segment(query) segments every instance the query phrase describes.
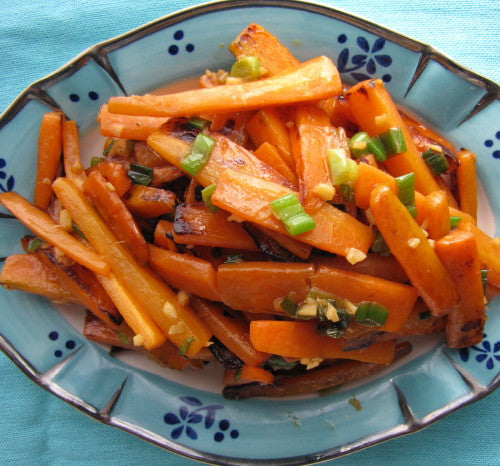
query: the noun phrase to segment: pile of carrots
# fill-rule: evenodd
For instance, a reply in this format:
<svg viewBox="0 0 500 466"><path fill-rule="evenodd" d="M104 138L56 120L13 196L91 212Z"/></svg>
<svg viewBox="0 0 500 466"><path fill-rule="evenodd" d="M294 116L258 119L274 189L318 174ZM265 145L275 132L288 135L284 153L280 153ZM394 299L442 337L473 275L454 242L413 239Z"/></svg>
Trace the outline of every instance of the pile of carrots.
<svg viewBox="0 0 500 466"><path fill-rule="evenodd" d="M85 168L80 158L78 126L58 112L45 113L40 126L36 179L33 204L13 191L0 194L0 202L34 233L21 240L26 253L7 257L0 275L1 285L44 296L56 302L81 304L88 310L84 331L88 339L118 347L145 352L172 369L200 368L217 359L226 369L223 394L227 397L280 396L311 392L350 382L377 372L410 352L411 344L397 342L407 336L444 332L449 347L460 348L481 342L487 301L500 292L500 240L488 236L477 225L477 187L474 153L458 149L423 124L400 111L379 79L364 81L350 88L343 85L331 59L321 56L300 64L275 36L252 23L229 45L237 64L231 71L205 72L197 89L171 94L111 98L97 115L102 134L107 137L102 155ZM379 140L396 131L404 144L382 158L360 139ZM272 209L277 200L294 203L283 216ZM437 173L424 154L439 158L446 168ZM402 195L403 178L415 186ZM290 219L303 222L298 233Z"/></svg>

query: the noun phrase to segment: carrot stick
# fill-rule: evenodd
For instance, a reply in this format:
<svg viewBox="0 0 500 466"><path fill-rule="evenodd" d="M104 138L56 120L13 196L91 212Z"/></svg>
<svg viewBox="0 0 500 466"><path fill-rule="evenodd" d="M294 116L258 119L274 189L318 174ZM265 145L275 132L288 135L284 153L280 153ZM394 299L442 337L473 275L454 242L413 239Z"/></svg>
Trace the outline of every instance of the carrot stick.
<svg viewBox="0 0 500 466"><path fill-rule="evenodd" d="M226 316L224 312L226 308L221 304L209 302L205 300L196 298L191 298L191 304L193 308L210 329L216 338L220 340L224 345L245 363L254 366L258 366L264 363L271 355L257 351L251 344L249 334L249 324L242 319Z"/></svg>
<svg viewBox="0 0 500 466"><path fill-rule="evenodd" d="M338 297L346 299L356 304L366 301L376 302L386 308L390 312L384 325L376 328L380 331L395 332L401 330L411 311L417 299L417 293L414 287L372 276L330 267L320 266L313 275L311 281L311 286L331 293Z"/></svg>
<svg viewBox="0 0 500 466"><path fill-rule="evenodd" d="M177 248L173 240L172 241L174 224L172 222L162 219L157 222L154 233L154 244L157 246L170 251L176 252Z"/></svg>
<svg viewBox="0 0 500 466"><path fill-rule="evenodd" d="M257 382L262 385L272 384L274 380L274 377L272 373L262 368L246 364L244 364L238 369L226 369L224 375L223 382L225 386L232 386Z"/></svg>
<svg viewBox="0 0 500 466"><path fill-rule="evenodd" d="M456 200L450 188L443 178L440 176L436 176L435 179L440 189L446 193L447 200L450 207L459 208L458 202Z"/></svg>
<svg viewBox="0 0 500 466"><path fill-rule="evenodd" d="M272 213L269 203L278 198L293 192L284 186L231 170L227 170L219 176L216 188L212 197L213 204L243 219L287 235L287 233L282 224ZM329 204L325 204L323 208L311 214L316 224L313 230L294 237L294 238L312 246L341 255L347 255L351 247L366 253L373 240L373 231L350 215L339 210Z"/></svg>
<svg viewBox="0 0 500 466"><path fill-rule="evenodd" d="M175 210L176 197L174 193L164 189L140 185L134 183L123 198L124 204L134 216L145 218L156 218L162 215L171 213Z"/></svg>
<svg viewBox="0 0 500 466"><path fill-rule="evenodd" d="M167 285L148 269L139 266L121 243L117 242L116 238L95 211L83 195L68 179L58 178L53 185L53 189L61 203L65 207L93 247L106 258L118 280L130 294L132 299L151 316L154 321L176 346L185 349L188 357L194 355L206 346L211 335L206 327L189 307L180 304L176 295Z"/></svg>
<svg viewBox="0 0 500 466"><path fill-rule="evenodd" d="M479 257L480 262L496 272L500 274L500 242L499 238L492 238L490 237L475 225L473 223L461 220L457 227L460 230L467 231L474 234L476 238Z"/></svg>
<svg viewBox="0 0 500 466"><path fill-rule="evenodd" d="M216 281L216 271L210 262L204 260L193 256L170 251L151 245L149 245L151 258L150 265L167 284L178 290L182 290L188 293L204 298L215 301L219 300Z"/></svg>
<svg viewBox="0 0 500 466"><path fill-rule="evenodd" d="M39 132L38 147L37 169L34 193L34 205L43 210L47 209L52 198L52 192L51 185L57 175L62 149L62 114L58 112L45 113L42 119Z"/></svg>
<svg viewBox="0 0 500 466"><path fill-rule="evenodd" d="M380 134L392 127L396 127L402 130L407 149L404 153L395 155L383 162L393 176L399 176L413 172L415 176L415 189L425 195L440 188L439 187L425 162L420 155L413 141L408 129L390 95L385 89L382 80L376 79L359 82L349 90L346 95L351 111L361 128L372 136Z"/></svg>
<svg viewBox="0 0 500 466"><path fill-rule="evenodd" d="M486 318L484 310L485 306L485 299L483 289L480 266L474 234L456 229L448 235L443 237L435 243L435 251L454 282L460 298L460 304L458 308L451 311L447 316L446 333L446 343L448 347L457 348L467 347L481 342Z"/></svg>
<svg viewBox="0 0 500 466"><path fill-rule="evenodd" d="M239 262L219 265L217 272L217 287L221 302L234 309L251 312L264 313L283 314L284 312L279 305L281 301L289 295L298 303L302 302L306 297L310 287L309 283L315 268L310 264L275 262Z"/></svg>
<svg viewBox="0 0 500 466"><path fill-rule="evenodd" d="M450 232L450 216L446 193L440 190L429 193L426 197L427 209L425 217L427 221L427 230L431 239L438 240Z"/></svg>
<svg viewBox="0 0 500 466"><path fill-rule="evenodd" d="M392 362L394 356L395 340L375 344L359 350L343 351L343 339L334 339L324 335L318 335L316 328L317 322L311 321L251 321L250 326L250 339L253 345L257 350L286 357L305 358L311 358L315 357L347 359L384 364Z"/></svg>
<svg viewBox="0 0 500 466"><path fill-rule="evenodd" d="M467 150L460 150L457 155L459 161L459 165L456 170L456 177L458 188L459 201L461 210L467 213L477 220L477 188L476 165L475 166L476 159L475 155L471 152Z"/></svg>
<svg viewBox="0 0 500 466"><path fill-rule="evenodd" d="M340 94L342 87L337 69L327 57L321 56L308 61L274 76L256 81L246 82L241 84L223 85L187 91L166 95L154 95L123 97L114 97L109 100L108 107L110 112L132 115L165 116L190 116L202 113L221 113L235 111L251 110L259 108L321 99Z"/></svg>
<svg viewBox="0 0 500 466"><path fill-rule="evenodd" d="M114 190L112 184L110 189L109 183L104 178L99 171L93 171L88 177L83 186L84 193L90 198L99 213L118 240L123 242L131 254L135 257L139 264L144 265L149 261L149 248L136 222L127 208L121 199Z"/></svg>
<svg viewBox="0 0 500 466"><path fill-rule="evenodd" d="M86 180L86 174L83 168L80 156L79 141L78 128L75 121L70 120L63 122L63 129L62 133L63 141L63 153L64 169L66 177L72 181L81 190L83 182Z"/></svg>
<svg viewBox="0 0 500 466"><path fill-rule="evenodd" d="M255 156L260 160L270 166L285 177L294 187L298 187L298 181L296 175L283 160L275 146L270 143L266 141L259 146L254 152Z"/></svg>
<svg viewBox="0 0 500 466"><path fill-rule="evenodd" d="M389 174L377 168L365 163L359 163L358 168L358 175L354 183L354 199L357 206L363 209L368 209L369 207L371 193L374 187L379 184L383 184L388 186L392 192L397 193L397 186L393 177Z"/></svg>
<svg viewBox="0 0 500 466"><path fill-rule="evenodd" d="M370 201L370 207L378 229L392 252L407 274L411 282L425 301L433 315L438 316L444 315L459 305L459 298L453 282L434 251L429 244L425 235L406 208L389 188L383 185L378 185L373 189Z"/></svg>
<svg viewBox="0 0 500 466"><path fill-rule="evenodd" d="M99 111L97 119L100 125L100 129L101 135L108 137L114 137L123 139L140 140L146 140L149 135L163 125L169 119L165 117L137 116L125 115L110 112L107 104L104 104Z"/></svg>
<svg viewBox="0 0 500 466"><path fill-rule="evenodd" d="M109 264L101 257L93 251L86 247L58 224L53 221L50 216L31 204L24 198L15 192L11 191L0 194L0 202L29 229L37 235L66 254L70 258L93 271L97 273L106 274L109 270Z"/></svg>
<svg viewBox="0 0 500 466"><path fill-rule="evenodd" d="M119 162L109 161L103 161L95 166L94 169L101 172L104 177L108 181L112 184L115 189L117 195L121 198L130 188L132 184L131 179L127 176L127 172L123 164Z"/></svg>

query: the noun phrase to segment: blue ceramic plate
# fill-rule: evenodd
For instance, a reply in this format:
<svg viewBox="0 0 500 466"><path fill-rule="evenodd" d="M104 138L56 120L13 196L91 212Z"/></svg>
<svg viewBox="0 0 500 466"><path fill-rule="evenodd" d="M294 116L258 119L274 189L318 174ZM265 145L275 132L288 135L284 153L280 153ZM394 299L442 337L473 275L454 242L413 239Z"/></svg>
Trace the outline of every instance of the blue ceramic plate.
<svg viewBox="0 0 500 466"><path fill-rule="evenodd" d="M4 352L37 383L101 422L118 427L172 451L196 459L222 464L247 463L303 464L332 458L423 427L448 413L491 392L498 384L498 367L500 363L500 301L492 301L482 344L460 351L447 349L439 338L414 341L415 350L409 358L376 377L325 394L292 399L231 401L220 398L220 373L175 372L157 367L139 356L110 357L105 349L81 337L82 312L56 307L42 298L1 288L0 344ZM323 6L295 1L223 1L181 11L87 50L58 71L29 87L3 114L0 121L0 191L14 190L31 199L38 128L42 114L56 107L78 123L82 134L82 152L87 159L101 150L103 140L96 128L95 117L100 105L115 95L144 93L201 73L206 69L228 68L233 59L226 46L249 22L257 22L272 31L301 61L324 53L335 61L344 81L351 84L370 77L380 77L398 103L425 119L459 147L466 146L477 154L480 182L481 227L491 235L499 235L500 206L486 201L500 198L500 188L495 178L500 162L500 121L499 86L459 66L430 47L363 20ZM18 221L2 214L0 236L0 257L21 252L19 238L27 232ZM357 412L349 401L355 396L363 408Z"/></svg>

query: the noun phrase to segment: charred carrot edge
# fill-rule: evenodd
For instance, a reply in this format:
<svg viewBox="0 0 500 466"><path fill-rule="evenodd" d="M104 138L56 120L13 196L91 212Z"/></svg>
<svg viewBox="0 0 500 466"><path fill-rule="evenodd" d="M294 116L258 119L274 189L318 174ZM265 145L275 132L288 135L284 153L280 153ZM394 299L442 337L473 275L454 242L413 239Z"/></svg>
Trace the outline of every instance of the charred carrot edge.
<svg viewBox="0 0 500 466"><path fill-rule="evenodd" d="M197 298L192 298L190 302L193 308L204 322L208 325L216 338L220 340L223 344L244 362L249 365L258 366L264 363L271 355L257 351L251 344L249 334L249 324L243 320L238 318L228 317L224 314L225 306L221 304L209 302L205 300Z"/></svg>
<svg viewBox="0 0 500 466"><path fill-rule="evenodd" d="M165 116L185 116L198 115L202 113L221 113L247 110L299 102L317 100L341 94L342 88L338 71L329 58L321 56L298 65L277 75L262 79L257 81L245 82L241 84L223 85L166 95L155 95L120 97L114 97L109 100L108 107L110 112L132 115Z"/></svg>
<svg viewBox="0 0 500 466"><path fill-rule="evenodd" d="M104 161L94 166L95 170L100 171L104 177L108 181L112 184L115 189L116 193L120 198L129 190L132 185L131 179L127 176L127 172L122 163L117 162L109 161Z"/></svg>
<svg viewBox="0 0 500 466"><path fill-rule="evenodd" d="M80 156L78 128L74 120L63 121L63 130L62 134L63 138L63 158L65 175L69 179L80 189L81 189L83 183L86 179L86 174L83 168Z"/></svg>
<svg viewBox="0 0 500 466"><path fill-rule="evenodd" d="M137 116L125 115L110 112L107 104L104 104L98 113L97 120L99 122L101 135L108 137L136 140L146 140L149 135L163 125L169 119L165 117Z"/></svg>
<svg viewBox="0 0 500 466"><path fill-rule="evenodd" d="M34 192L34 205L43 210L46 210L53 196L51 185L56 177L62 151L62 114L58 112L50 112L43 115L39 131L37 168Z"/></svg>
<svg viewBox="0 0 500 466"><path fill-rule="evenodd" d="M106 260L85 246L59 225L53 221L49 215L31 204L24 198L15 192L11 191L0 194L0 202L29 229L47 242L63 251L70 258L93 271L97 273L106 274L109 270L109 265Z"/></svg>
<svg viewBox="0 0 500 466"><path fill-rule="evenodd" d="M349 90L346 95L351 111L361 128L372 136L380 134L392 127L401 128L406 145L407 151L401 154L395 155L383 162L393 176L399 176L413 172L415 176L415 189L425 195L440 188L439 187L425 162L422 158L414 143L407 127L391 97L384 87L383 82L379 79L373 79L358 83Z"/></svg>
<svg viewBox="0 0 500 466"><path fill-rule="evenodd" d="M459 163L459 165L456 170L456 177L458 188L459 202L461 210L467 213L477 220L477 187L476 164L475 166L476 159L475 155L471 152L467 150L460 150L457 155Z"/></svg>
<svg viewBox="0 0 500 466"><path fill-rule="evenodd" d="M175 252L177 252L177 247L172 239L174 224L171 222L160 218L155 228L154 235L154 244L159 247Z"/></svg>
<svg viewBox="0 0 500 466"><path fill-rule="evenodd" d="M206 346L211 336L210 332L205 325L189 307L180 304L176 294L160 279L150 270L139 266L121 243L117 242L116 238L95 211L82 193L67 178L59 178L53 183L53 188L62 205L69 211L71 216L92 246L109 262L112 271L130 294L132 299L145 309L152 319L176 346L185 350L185 354L189 357L197 353Z"/></svg>
<svg viewBox="0 0 500 466"><path fill-rule="evenodd" d="M486 319L484 310L485 306L485 299L483 289L480 266L475 236L471 233L456 229L448 235L443 237L435 243L435 251L454 282L460 298L460 306L448 314L446 328L446 343L448 347L457 348L467 347L479 343L482 339L484 326Z"/></svg>
<svg viewBox="0 0 500 466"><path fill-rule="evenodd" d="M427 229L430 239L437 240L449 233L450 229L450 215L446 193L440 190L429 193L426 197L426 201L428 205L426 214L427 226L426 231Z"/></svg>
<svg viewBox="0 0 500 466"><path fill-rule="evenodd" d="M256 382L263 385L272 384L274 380L274 377L272 373L260 367L244 364L238 369L226 369L224 375L223 382L225 386L232 386Z"/></svg>
<svg viewBox="0 0 500 466"><path fill-rule="evenodd" d="M374 344L364 349L348 351L343 351L343 339L334 339L324 335L318 335L316 328L317 323L312 321L251 321L250 326L250 339L253 345L257 350L286 357L305 358L311 358L315 357L347 359L384 364L391 363L394 356L395 340Z"/></svg>
<svg viewBox="0 0 500 466"><path fill-rule="evenodd" d="M370 201L370 208L378 229L392 252L406 272L412 284L417 290L429 307L433 315L442 316L458 306L459 298L453 282L429 243L424 233L398 198L387 186L379 185L373 189ZM437 282L441 286L436 286Z"/></svg>
<svg viewBox="0 0 500 466"><path fill-rule="evenodd" d="M133 215L145 218L156 218L162 215L172 213L175 208L176 197L174 193L164 189L140 185L134 183L123 198L124 204Z"/></svg>

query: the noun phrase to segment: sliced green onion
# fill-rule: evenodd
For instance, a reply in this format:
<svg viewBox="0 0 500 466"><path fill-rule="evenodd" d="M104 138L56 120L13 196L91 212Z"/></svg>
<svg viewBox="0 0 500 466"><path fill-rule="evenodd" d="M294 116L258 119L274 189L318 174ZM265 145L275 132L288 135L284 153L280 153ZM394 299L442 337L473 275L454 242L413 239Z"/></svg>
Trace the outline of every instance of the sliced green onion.
<svg viewBox="0 0 500 466"><path fill-rule="evenodd" d="M27 245L26 250L27 253L33 253L37 251L44 243L42 239L38 237L31 238Z"/></svg>
<svg viewBox="0 0 500 466"><path fill-rule="evenodd" d="M327 336L331 338L342 338L345 334L344 327L338 322L336 323L319 323L316 328L316 330L319 335L323 335Z"/></svg>
<svg viewBox="0 0 500 466"><path fill-rule="evenodd" d="M211 198L216 188L216 184L212 184L201 190L201 192L202 200L207 207L210 212L213 213L220 209L219 208L211 203Z"/></svg>
<svg viewBox="0 0 500 466"><path fill-rule="evenodd" d="M357 324L368 326L380 326L384 324L389 314L388 309L381 305L375 302L366 301L359 304L355 316L355 320Z"/></svg>
<svg viewBox="0 0 500 466"><path fill-rule="evenodd" d="M105 148L103 151L103 156L106 156L109 152L113 146L115 142L115 139L112 139L109 143Z"/></svg>
<svg viewBox="0 0 500 466"><path fill-rule="evenodd" d="M86 238L84 234L80 229L76 223L74 222L72 222L72 227L75 232L81 237L85 239Z"/></svg>
<svg viewBox="0 0 500 466"><path fill-rule="evenodd" d="M442 152L437 152L431 149L430 149L422 153L422 157L425 161L433 174L436 176L438 176L447 171L449 167L449 164L446 158Z"/></svg>
<svg viewBox="0 0 500 466"><path fill-rule="evenodd" d="M340 193L343 195L344 199L346 202L350 202L354 201L354 189L352 185L350 184L341 184L339 188Z"/></svg>
<svg viewBox="0 0 500 466"><path fill-rule="evenodd" d="M309 297L315 299L335 299L335 297L333 294L318 288L317 288L312 287L309 291L307 295L307 297Z"/></svg>
<svg viewBox="0 0 500 466"><path fill-rule="evenodd" d="M183 356L186 354L192 342L196 340L195 339L194 337L187 337L179 347L178 350L179 354Z"/></svg>
<svg viewBox="0 0 500 466"><path fill-rule="evenodd" d="M235 371L233 379L234 379L234 382L236 382L240 379L242 370L241 367L239 368Z"/></svg>
<svg viewBox="0 0 500 466"><path fill-rule="evenodd" d="M450 228L454 228L459 224L462 219L461 217L457 216L450 216Z"/></svg>
<svg viewBox="0 0 500 466"><path fill-rule="evenodd" d="M153 178L153 174L154 172L152 168L137 164L132 163L128 172L127 171L128 176L132 179L133 183L136 184L147 186L150 184Z"/></svg>
<svg viewBox="0 0 500 466"><path fill-rule="evenodd" d="M332 184L336 186L344 184L353 183L356 179L358 175L358 166L355 161L346 156L345 150L341 149L327 149L327 156L329 165Z"/></svg>
<svg viewBox="0 0 500 466"><path fill-rule="evenodd" d="M256 56L249 56L240 59L232 65L230 72L231 77L236 77L241 78L245 81L253 81L259 79L260 75L260 67L258 59Z"/></svg>
<svg viewBox="0 0 500 466"><path fill-rule="evenodd" d="M198 175L208 161L211 153L216 144L214 140L202 133L199 133L194 141L190 151L186 156L181 159L180 166L184 171L193 176Z"/></svg>
<svg viewBox="0 0 500 466"><path fill-rule="evenodd" d="M387 256L391 254L391 253L384 239L379 231L378 232L377 230L375 239L371 246L371 251L378 254L382 256Z"/></svg>
<svg viewBox="0 0 500 466"><path fill-rule="evenodd" d="M93 167L97 165L105 160L105 157L99 157L93 156L95 157L92 157L90 162L90 166Z"/></svg>
<svg viewBox="0 0 500 466"><path fill-rule="evenodd" d="M273 211L277 217L281 220L285 219L289 217L292 210L289 208L297 208L298 205L301 213L302 207L295 193L290 193L272 201L270 204Z"/></svg>
<svg viewBox="0 0 500 466"><path fill-rule="evenodd" d="M127 345L131 345L132 343L132 339L122 331L118 331L118 336L122 344Z"/></svg>
<svg viewBox="0 0 500 466"><path fill-rule="evenodd" d="M355 135L351 137L348 144L350 152L353 158L357 159L363 157L367 152L367 145L370 139L369 133L363 132L359 132L355 134Z"/></svg>
<svg viewBox="0 0 500 466"><path fill-rule="evenodd" d="M195 129L202 130L206 125L210 123L209 121L200 117L193 117L188 120L186 124L190 127L194 128Z"/></svg>
<svg viewBox="0 0 500 466"><path fill-rule="evenodd" d="M415 205L406 206L406 207L412 217L415 218L417 217L417 210L416 205Z"/></svg>
<svg viewBox="0 0 500 466"><path fill-rule="evenodd" d="M225 263L239 263L243 262L243 259L241 255L239 254L229 254L224 262Z"/></svg>
<svg viewBox="0 0 500 466"><path fill-rule="evenodd" d="M289 234L294 236L310 231L316 227L316 225L312 217L305 212L291 216L291 217L283 221L284 226Z"/></svg>
<svg viewBox="0 0 500 466"><path fill-rule="evenodd" d="M483 288L483 290L485 290L487 285L488 273L488 269L481 269L481 276Z"/></svg>
<svg viewBox="0 0 500 466"><path fill-rule="evenodd" d="M379 137L382 143L385 148L388 155L393 155L406 152L406 146L402 132L400 128L391 128L386 131L380 134Z"/></svg>
<svg viewBox="0 0 500 466"><path fill-rule="evenodd" d="M416 215L415 198L415 181L414 172L408 174L400 176L395 178L398 191L398 196L402 204L406 206L412 216L415 217Z"/></svg>
<svg viewBox="0 0 500 466"><path fill-rule="evenodd" d="M275 216L282 221L289 234L296 235L312 230L316 225L314 221L304 210L297 197L294 193L291 193L275 200L270 203L270 206Z"/></svg>
<svg viewBox="0 0 500 466"><path fill-rule="evenodd" d="M369 140L367 144L368 153L372 154L378 162L384 162L387 158L387 152L379 136L375 136Z"/></svg>
<svg viewBox="0 0 500 466"><path fill-rule="evenodd" d="M287 296L281 301L280 306L284 312L291 316L295 316L297 312L299 307L297 303L289 296Z"/></svg>
<svg viewBox="0 0 500 466"><path fill-rule="evenodd" d="M275 371L278 370L289 370L295 367L299 362L297 361L292 361L290 362L286 360L280 356L276 355L273 355L267 360L265 365L270 368L270 369Z"/></svg>

